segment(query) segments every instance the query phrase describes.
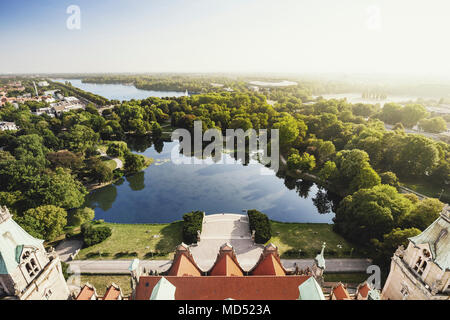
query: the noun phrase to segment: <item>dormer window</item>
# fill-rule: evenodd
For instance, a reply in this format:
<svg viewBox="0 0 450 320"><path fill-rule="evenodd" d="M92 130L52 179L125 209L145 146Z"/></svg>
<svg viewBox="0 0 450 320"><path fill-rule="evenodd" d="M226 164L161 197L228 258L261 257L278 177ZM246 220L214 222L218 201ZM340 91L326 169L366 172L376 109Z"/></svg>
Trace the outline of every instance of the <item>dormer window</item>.
<svg viewBox="0 0 450 320"><path fill-rule="evenodd" d="M34 255L31 250L26 250L22 253L21 257L22 263L23 264L25 265L25 269L30 279L34 278L39 272L40 268L38 264Z"/></svg>
<svg viewBox="0 0 450 320"><path fill-rule="evenodd" d="M416 263L413 268L420 276L422 276L427 266L427 261L420 256L419 257ZM423 254L425 257L429 257L430 255L429 251L425 249L423 250Z"/></svg>

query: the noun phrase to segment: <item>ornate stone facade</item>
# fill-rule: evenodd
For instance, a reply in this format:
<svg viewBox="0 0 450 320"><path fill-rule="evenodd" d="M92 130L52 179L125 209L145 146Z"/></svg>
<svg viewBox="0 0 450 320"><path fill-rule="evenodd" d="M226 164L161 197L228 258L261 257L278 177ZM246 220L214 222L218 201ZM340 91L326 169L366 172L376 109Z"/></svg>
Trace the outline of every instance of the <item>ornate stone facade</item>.
<svg viewBox="0 0 450 320"><path fill-rule="evenodd" d="M69 298L69 290L63 275L60 260L54 251L47 253L43 246L43 240L36 239L30 235L25 231L13 220L9 211L6 207L0 207L0 297L5 297L23 300L64 300Z"/></svg>
<svg viewBox="0 0 450 320"><path fill-rule="evenodd" d="M390 273L384 287L382 295L383 299L404 300L450 300L450 236L448 235L450 226L450 207L446 206L438 219L419 235L411 238L406 249L402 246L397 249L392 259Z"/></svg>

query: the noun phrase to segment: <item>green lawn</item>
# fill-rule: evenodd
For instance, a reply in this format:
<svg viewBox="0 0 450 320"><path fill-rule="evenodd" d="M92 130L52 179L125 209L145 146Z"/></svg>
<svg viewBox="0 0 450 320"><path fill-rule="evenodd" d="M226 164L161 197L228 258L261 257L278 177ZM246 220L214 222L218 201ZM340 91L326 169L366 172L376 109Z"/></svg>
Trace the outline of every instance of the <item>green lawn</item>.
<svg viewBox="0 0 450 320"><path fill-rule="evenodd" d="M116 162L113 160L109 159L105 157L100 157L100 158L104 164L105 164L112 170L116 169Z"/></svg>
<svg viewBox="0 0 450 320"><path fill-rule="evenodd" d="M107 239L101 243L87 248L82 249L76 259L130 259L134 258L145 259L172 259L176 246L182 242L182 220L168 224L121 224L107 223L101 224L111 227L112 231L112 235Z"/></svg>
<svg viewBox="0 0 450 320"><path fill-rule="evenodd" d="M365 273L326 273L325 271L324 276L324 281L329 282L334 282L351 283L358 284L363 282L366 281L369 276L369 274Z"/></svg>
<svg viewBox="0 0 450 320"><path fill-rule="evenodd" d="M443 187L432 184L426 181L403 181L401 184L406 187L424 195L430 197L435 198L439 198L443 188L444 190L441 197L441 201L446 202L450 202L450 186L445 186Z"/></svg>
<svg viewBox="0 0 450 320"><path fill-rule="evenodd" d="M98 295L102 296L105 294L107 286L114 282L115 284L119 285L121 289L124 296L128 296L132 293L131 286L131 277L128 275L81 275L81 286L88 282L95 287Z"/></svg>
<svg viewBox="0 0 450 320"><path fill-rule="evenodd" d="M278 247L281 258L311 258L320 252L323 242L326 242L325 258L358 257L365 256L361 249L345 240L344 238L332 231L332 225L320 223L284 223L271 221L272 229L272 238L268 241L273 243ZM302 251L301 256L298 250Z"/></svg>

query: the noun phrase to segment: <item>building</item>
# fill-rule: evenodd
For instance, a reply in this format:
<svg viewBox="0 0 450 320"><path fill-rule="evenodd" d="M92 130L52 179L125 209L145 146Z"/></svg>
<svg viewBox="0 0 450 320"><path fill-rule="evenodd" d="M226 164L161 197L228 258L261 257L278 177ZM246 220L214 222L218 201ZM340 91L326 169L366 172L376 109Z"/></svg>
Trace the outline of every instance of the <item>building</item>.
<svg viewBox="0 0 450 320"><path fill-rule="evenodd" d="M39 87L44 87L49 86L49 83L46 81L39 81L38 84Z"/></svg>
<svg viewBox="0 0 450 320"><path fill-rule="evenodd" d="M125 299L119 286L115 283L111 283L107 288L104 296L99 298L95 287L89 283L86 283L81 289L77 296L76 294L75 300L123 300Z"/></svg>
<svg viewBox="0 0 450 320"><path fill-rule="evenodd" d="M0 121L0 131L14 131L18 130L18 128L14 122L12 122Z"/></svg>
<svg viewBox="0 0 450 320"><path fill-rule="evenodd" d="M450 238L449 234L450 224L450 206L446 205L441 213L439 218L432 223L429 227L420 234L409 239L409 243L406 249L401 245L392 257L390 272L383 289L382 295L383 299L406 300L450 300Z"/></svg>
<svg viewBox="0 0 450 320"><path fill-rule="evenodd" d="M24 230L13 220L9 211L6 207L0 207L0 297L12 299L29 300L64 300L68 299L70 293L62 272L62 268L59 258L55 252L46 252L43 246L43 240L36 239L30 235Z"/></svg>

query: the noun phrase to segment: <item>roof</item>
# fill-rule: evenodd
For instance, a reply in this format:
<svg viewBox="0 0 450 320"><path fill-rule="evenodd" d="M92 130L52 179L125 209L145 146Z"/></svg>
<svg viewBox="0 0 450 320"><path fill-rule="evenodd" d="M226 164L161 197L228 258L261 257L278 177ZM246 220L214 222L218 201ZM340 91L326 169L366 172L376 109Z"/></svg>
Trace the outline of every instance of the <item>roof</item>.
<svg viewBox="0 0 450 320"><path fill-rule="evenodd" d="M112 283L107 289L105 294L103 298L103 300L118 300L119 298L122 294L120 287L114 283Z"/></svg>
<svg viewBox="0 0 450 320"><path fill-rule="evenodd" d="M280 276L284 276L287 274L286 273L278 257L278 260L274 253L270 253L263 257L260 261L253 269L251 272L252 275L267 275Z"/></svg>
<svg viewBox="0 0 450 320"><path fill-rule="evenodd" d="M311 277L305 281L298 287L299 291L299 295L298 300L325 300L322 289L315 279L314 277Z"/></svg>
<svg viewBox="0 0 450 320"><path fill-rule="evenodd" d="M43 240L37 239L30 235L23 229L11 218L7 218L6 220L0 223L0 274L10 274L17 268L22 250L24 246L38 248L42 247Z"/></svg>
<svg viewBox="0 0 450 320"><path fill-rule="evenodd" d="M173 284L166 279L166 278L163 277L159 279L159 280L153 288L151 293L150 300L175 300L175 296L176 288Z"/></svg>
<svg viewBox="0 0 450 320"><path fill-rule="evenodd" d="M379 290L378 290L372 289L374 290L370 290L368 294L368 300L381 300L381 298Z"/></svg>
<svg viewBox="0 0 450 320"><path fill-rule="evenodd" d="M164 278L176 287L175 296L175 300L223 300L227 299L244 300L296 300L299 296L299 286L310 277L305 275L295 276L278 277L268 276L242 276L237 277L217 276L187 277L176 277L168 276ZM140 300L148 300L152 294L153 289L163 277L159 276L141 276L137 285L135 299Z"/></svg>
<svg viewBox="0 0 450 320"><path fill-rule="evenodd" d="M362 298L367 298L370 290L371 290L370 286L366 283L368 282L364 282L364 283L359 286L358 285L357 293L359 293L360 294Z"/></svg>
<svg viewBox="0 0 450 320"><path fill-rule="evenodd" d="M220 256L219 256L209 273L212 276L243 276L243 272L237 261L229 254L227 253L226 253Z"/></svg>
<svg viewBox="0 0 450 320"><path fill-rule="evenodd" d="M180 253L176 256L168 273L168 275L173 276L201 276L202 274L201 270L200 270L191 257L188 257L186 253L182 252L183 253Z"/></svg>
<svg viewBox="0 0 450 320"><path fill-rule="evenodd" d="M331 293L336 299L337 300L346 300L351 299L349 294L347 290L342 283L339 283L338 285L332 288L332 292Z"/></svg>
<svg viewBox="0 0 450 320"><path fill-rule="evenodd" d="M88 283L86 283L82 288L80 292L76 298L76 300L91 300L94 295L96 295L96 291L94 287Z"/></svg>
<svg viewBox="0 0 450 320"><path fill-rule="evenodd" d="M450 238L449 234L450 230L450 206L446 205L444 208L439 218L434 221L431 225L420 234L416 236L409 238L412 243L416 245L423 244L428 244L432 254L433 260L442 270L446 270L450 269Z"/></svg>

